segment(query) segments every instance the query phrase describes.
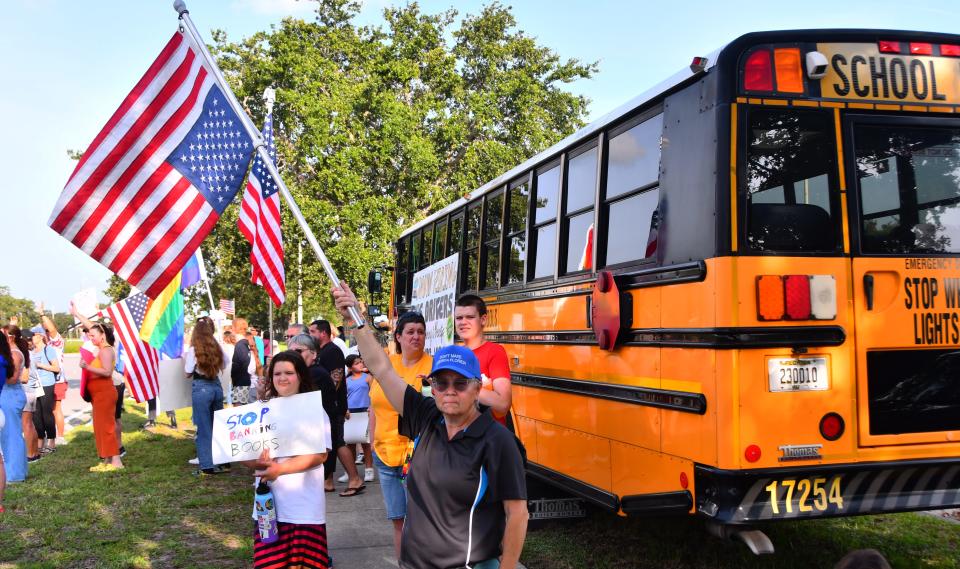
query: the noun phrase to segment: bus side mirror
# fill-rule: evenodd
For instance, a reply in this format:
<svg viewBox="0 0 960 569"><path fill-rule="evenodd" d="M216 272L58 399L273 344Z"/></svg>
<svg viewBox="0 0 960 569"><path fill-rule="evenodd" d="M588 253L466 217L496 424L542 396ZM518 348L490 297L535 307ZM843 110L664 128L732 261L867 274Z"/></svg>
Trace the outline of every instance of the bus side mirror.
<svg viewBox="0 0 960 569"><path fill-rule="evenodd" d="M383 289L382 284L383 274L379 271L374 270L369 272L368 277L368 290L370 294L377 294L381 293Z"/></svg>

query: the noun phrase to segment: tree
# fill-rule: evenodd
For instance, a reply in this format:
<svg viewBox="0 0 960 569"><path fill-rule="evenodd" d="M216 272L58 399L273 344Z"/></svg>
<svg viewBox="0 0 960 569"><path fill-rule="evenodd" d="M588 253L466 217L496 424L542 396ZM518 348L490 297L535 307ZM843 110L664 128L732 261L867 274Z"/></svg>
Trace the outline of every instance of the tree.
<svg viewBox="0 0 960 569"><path fill-rule="evenodd" d="M265 115L260 93L269 86L278 90L274 115L280 171L339 276L363 290L369 269L391 263L393 242L402 229L446 205L582 126L589 101L563 90L563 85L592 75L597 66L573 60L561 61L558 55L518 30L510 9L494 3L467 17L452 31L457 12L423 13L417 4L385 9L384 27L357 27L352 23L360 4L347 0L319 0L313 23L290 18L268 31L231 43L222 32L214 32L214 53L242 103L259 124ZM266 308L266 294L249 282L249 245L237 235L237 204L233 204L203 245L215 296L236 299L242 314L250 306ZM307 315L332 314L328 280L310 250L306 250L302 275ZM291 313L298 275L296 245L301 233L284 207L288 301L279 314Z"/></svg>
<svg viewBox="0 0 960 569"><path fill-rule="evenodd" d="M107 288L103 292L109 299L111 304L118 302L130 296L132 288L130 284L114 273L108 280Z"/></svg>
<svg viewBox="0 0 960 569"><path fill-rule="evenodd" d="M11 316L16 316L19 320L18 326L22 329L27 329L39 323L39 316L36 311L33 301L26 299L17 298L12 296L9 287L4 286L0 286L0 324L7 324Z"/></svg>

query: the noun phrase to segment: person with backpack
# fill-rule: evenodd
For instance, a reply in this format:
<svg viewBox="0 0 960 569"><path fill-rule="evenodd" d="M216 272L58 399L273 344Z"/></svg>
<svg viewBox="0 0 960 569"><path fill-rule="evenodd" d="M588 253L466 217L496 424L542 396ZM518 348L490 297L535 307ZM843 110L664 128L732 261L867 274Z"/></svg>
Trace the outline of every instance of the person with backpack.
<svg viewBox="0 0 960 569"><path fill-rule="evenodd" d="M33 421L38 440L39 453L43 455L53 452L56 448L57 431L54 414L55 398L54 389L60 369L58 354L55 349L47 345L45 336L42 332L34 331L32 341L33 348L29 354L31 371L31 377L36 377L43 392L43 396L37 397L33 414Z"/></svg>

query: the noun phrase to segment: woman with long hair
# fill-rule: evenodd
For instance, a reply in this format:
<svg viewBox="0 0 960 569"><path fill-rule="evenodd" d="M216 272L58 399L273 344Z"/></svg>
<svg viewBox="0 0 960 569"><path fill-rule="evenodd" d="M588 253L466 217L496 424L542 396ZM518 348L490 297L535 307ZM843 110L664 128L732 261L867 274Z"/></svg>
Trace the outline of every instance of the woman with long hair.
<svg viewBox="0 0 960 569"><path fill-rule="evenodd" d="M217 340L215 325L209 317L204 316L198 319L191 336L190 345L184 355L184 369L187 377L192 379L192 403L193 421L197 429L195 441L199 466L199 470L194 473L199 476L219 473L223 470L214 465L212 454L212 433L214 412L223 408L223 390L219 378L221 372L230 362Z"/></svg>
<svg viewBox="0 0 960 569"><path fill-rule="evenodd" d="M104 462L90 468L90 472L108 472L123 469L116 432L116 424L115 413L118 394L112 380L116 358L113 346L115 341L112 328L96 322L89 327L89 337L99 351L96 357L89 363L81 359L80 366L90 374L87 388L92 398L94 435L98 454Z"/></svg>
<svg viewBox="0 0 960 569"><path fill-rule="evenodd" d="M15 326L3 326L4 337L0 339L0 355L5 361L3 382L4 387L0 394L0 410L4 418L4 425L0 434L0 446L6 466L6 482L19 482L25 480L27 473L27 452L23 432L22 414L27 401L21 381L21 374L23 370L23 357L10 330L15 328L19 335L19 329Z"/></svg>
<svg viewBox="0 0 960 569"><path fill-rule="evenodd" d="M57 431L54 413L55 401L55 386L60 369L58 356L55 349L47 345L46 336L40 332L34 332L32 340L33 349L30 353L30 367L31 379L36 378L34 382L40 385L44 395L37 398L33 415L33 421L38 439L39 454L47 454L54 451L56 447Z"/></svg>
<svg viewBox="0 0 960 569"><path fill-rule="evenodd" d="M254 567L298 567L306 569L325 569L329 567L325 521L324 464L328 452L271 459L266 449L260 459L246 463L255 468L256 483L267 482L274 497L277 515L278 539L271 543L262 543L259 532L255 528L254 549ZM314 391L315 387L310 379L306 363L299 353L289 350L277 354L272 358L263 381L262 393L266 400ZM326 447L330 449L331 443L327 429Z"/></svg>

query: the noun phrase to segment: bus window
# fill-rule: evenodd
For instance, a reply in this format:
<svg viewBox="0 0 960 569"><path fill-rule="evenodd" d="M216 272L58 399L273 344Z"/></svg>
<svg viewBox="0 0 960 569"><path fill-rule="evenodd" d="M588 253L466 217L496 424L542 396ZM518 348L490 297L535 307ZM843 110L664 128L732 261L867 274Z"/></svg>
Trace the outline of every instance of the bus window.
<svg viewBox="0 0 960 569"><path fill-rule="evenodd" d="M407 248L408 238L403 238L397 242L397 258L395 277L395 292L394 301L395 305L400 304L404 304L407 302L406 289L408 260L409 262Z"/></svg>
<svg viewBox="0 0 960 569"><path fill-rule="evenodd" d="M746 171L745 181L747 204L747 242L752 250L790 252L833 251L837 249L839 228L835 195L832 190L835 166L835 148L832 118L828 112L819 111L752 108L748 113Z"/></svg>
<svg viewBox="0 0 960 569"><path fill-rule="evenodd" d="M411 258L410 271L413 273L419 270L421 266L421 232L418 231L410 236L412 253Z"/></svg>
<svg viewBox="0 0 960 569"><path fill-rule="evenodd" d="M608 150L605 205L608 224L605 257L605 265L613 265L648 258L655 254L657 229L655 219L659 201L659 188L654 187L659 181L660 145L663 122L663 115L657 115L610 138Z"/></svg>
<svg viewBox="0 0 960 569"><path fill-rule="evenodd" d="M486 204L484 234L484 253L483 257L484 269L482 277L483 281L481 289L498 288L500 278L500 244L503 226L502 222L504 199L504 192L499 192L494 195L488 196Z"/></svg>
<svg viewBox="0 0 960 569"><path fill-rule="evenodd" d="M430 265L432 261L431 257L433 250L433 227L430 225L423 229L423 243L422 247L420 269Z"/></svg>
<svg viewBox="0 0 960 569"><path fill-rule="evenodd" d="M505 274L508 284L523 282L526 257L526 234L525 234L529 202L529 193L528 184L525 180L509 190L508 214L506 222L507 242L507 254Z"/></svg>
<svg viewBox="0 0 960 569"><path fill-rule="evenodd" d="M446 257L445 251L447 236L447 222L445 219L437 222L435 232L435 241L433 258L435 263L436 262Z"/></svg>
<svg viewBox="0 0 960 569"><path fill-rule="evenodd" d="M533 265L531 272L533 279L553 276L556 262L556 224L560 184L560 166L556 165L544 171L537 172L536 177L534 221L535 230L531 232L531 249L534 253L530 261Z"/></svg>
<svg viewBox="0 0 960 569"><path fill-rule="evenodd" d="M462 290L477 290L478 286L479 264L480 225L481 211L481 205L479 201L477 203L470 206L467 212L466 225L466 246L462 263L464 268L462 273L464 280Z"/></svg>
<svg viewBox="0 0 960 569"><path fill-rule="evenodd" d="M855 131L856 158L861 209L862 251L868 253L960 253L960 129L902 128L884 126L856 126Z"/></svg>
<svg viewBox="0 0 960 569"><path fill-rule="evenodd" d="M462 243L463 221L463 215L458 215L450 220L450 232L449 247L447 253L448 256L460 252Z"/></svg>
<svg viewBox="0 0 960 569"><path fill-rule="evenodd" d="M598 148L594 147L570 159L568 163L566 207L565 211L567 218L567 252L565 269L567 273L592 269L593 233L593 207L596 190L596 183Z"/></svg>

